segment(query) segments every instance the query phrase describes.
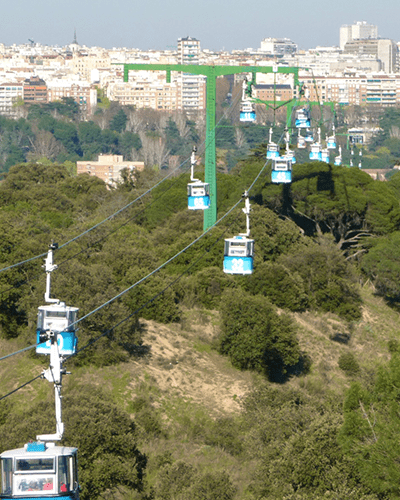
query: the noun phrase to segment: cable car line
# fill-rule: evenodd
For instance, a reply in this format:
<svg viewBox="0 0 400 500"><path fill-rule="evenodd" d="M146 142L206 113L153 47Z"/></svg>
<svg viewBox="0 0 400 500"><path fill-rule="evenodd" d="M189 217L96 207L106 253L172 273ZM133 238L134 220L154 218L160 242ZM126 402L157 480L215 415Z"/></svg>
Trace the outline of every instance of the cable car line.
<svg viewBox="0 0 400 500"><path fill-rule="evenodd" d="M187 159L175 169L153 186L139 196L135 199L120 209L97 224L85 231L63 244L59 246L59 250L82 237L103 224L128 208L147 194L157 187L168 178L184 165L188 160ZM4 268L0 269L0 273L6 271L42 257L44 257L48 254L46 252L9 266Z"/></svg>
<svg viewBox="0 0 400 500"><path fill-rule="evenodd" d="M0 401L4 399L18 391L26 386L30 384L36 380L42 377L42 374L40 374L29 381L23 384L17 388L5 395L1 397L0 396Z"/></svg>
<svg viewBox="0 0 400 500"><path fill-rule="evenodd" d="M38 346L36 345L41 345L39 344L36 344L29 346L13 353L11 354L6 355L0 358L0 361L4 361L3 360L13 356L17 354L19 354L25 352L34 348Z"/></svg>
<svg viewBox="0 0 400 500"><path fill-rule="evenodd" d="M189 166L183 171L186 172L190 167L190 157L185 159L182 163L171 172L164 177L158 182L150 188L135 199L120 209L97 224L68 241L59 246L59 250L60 249L66 246L92 231L122 212L141 199L146 195L156 188L166 180L178 171L185 163L189 162ZM0 268L0 273L11 269L46 256L48 252L46 252L27 259L1 269ZM204 146L204 151L210 146L206 144L206 138L199 147ZM218 123L224 119L224 115L222 115L214 130L214 135L217 131ZM233 111L233 102L230 107Z"/></svg>
<svg viewBox="0 0 400 500"><path fill-rule="evenodd" d="M121 297L126 293L134 288L138 285L145 281L168 264L170 263L190 248L207 234L215 227L224 219L240 204L242 200L240 200L227 212L212 226L205 231L188 245L177 253L172 257L159 266L154 270L129 287L124 290L111 299L107 301L89 313L82 317L77 320L73 325L77 324L93 314L97 312L117 299Z"/></svg>
<svg viewBox="0 0 400 500"><path fill-rule="evenodd" d="M74 322L70 324L71 327L77 324L83 320L89 317L122 296L126 293L145 281L168 264L174 260L191 247L207 234L231 213L242 201L241 198L237 203L230 208L217 222L206 231L202 233L199 237L194 240L187 246L150 273L126 289L124 290L108 301L107 301L81 318ZM45 344L45 342L39 342L35 344L13 353L0 358L0 361L7 358L12 356L37 347L42 344ZM256 177L258 178L260 174Z"/></svg>
<svg viewBox="0 0 400 500"><path fill-rule="evenodd" d="M207 248L206 252L191 264L187 268L179 277L174 280L163 289L150 299L143 305L118 323L95 339L91 341L85 346L77 351L73 354L66 357L66 360L74 356L86 348L93 344L93 343L106 335L146 307L180 279L193 267L207 255L210 249L220 241L233 223L237 220L237 216L227 227L217 239ZM30 346L0 358L0 361L34 348L46 342L42 342ZM218 222L222 221L227 216L240 204L242 200L239 200ZM71 325L76 324L81 320L86 318L97 311L98 308ZM9 393L9 395L15 393L19 388ZM132 286L131 288L144 281L142 280ZM31 382L28 382L20 387L21 388ZM7 395L0 399L4 399ZM113 300L119 297L115 297Z"/></svg>
<svg viewBox="0 0 400 500"><path fill-rule="evenodd" d="M209 253L209 250L221 240L226 232L237 219L236 217L223 232L208 248L200 257L189 265L181 274L154 296L128 316L123 319L94 339L93 339L75 353L66 357L64 361L68 361L70 358L74 357L114 330L133 316L137 314L155 300L174 284L180 280L183 276L189 272L191 268L195 266L199 262ZM5 395L0 397L0 401L4 399L38 379L42 377L42 372L41 374ZM39 344L34 345L22 350L6 356L0 359L0 361L9 357L35 347ZM228 215L242 200L240 200L224 217Z"/></svg>
<svg viewBox="0 0 400 500"><path fill-rule="evenodd" d="M216 240L208 247L204 253L187 267L178 277L173 280L159 292L137 309L133 312L97 337L88 342L85 346L79 349L73 354L65 358L67 362L71 358L77 355L84 350L91 346L96 342L110 333L122 324L131 318L145 308L165 292L169 288L176 283L196 265L208 254L210 249L218 243L224 236L232 224L237 221L237 216L228 226ZM224 216L225 217L235 208L240 204L242 200L241 200L235 204ZM211 226L210 230L213 228Z"/></svg>
<svg viewBox="0 0 400 500"><path fill-rule="evenodd" d="M242 199L240 199L237 203L230 208L219 220L183 249L146 276L117 295L75 322L70 325L70 327L85 319L109 304L149 278L187 250L196 243L204 236L207 234L223 220L241 203ZM46 342L41 342L0 358L0 361L7 358L20 353L37 347ZM247 191L250 191L261 175L268 163L268 160L261 169L250 186Z"/></svg>

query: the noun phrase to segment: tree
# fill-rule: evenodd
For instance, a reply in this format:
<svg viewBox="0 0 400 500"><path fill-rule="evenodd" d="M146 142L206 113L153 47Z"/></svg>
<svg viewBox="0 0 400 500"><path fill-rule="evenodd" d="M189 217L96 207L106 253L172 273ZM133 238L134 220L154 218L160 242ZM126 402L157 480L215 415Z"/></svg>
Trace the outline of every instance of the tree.
<svg viewBox="0 0 400 500"><path fill-rule="evenodd" d="M397 303L400 299L400 233L398 231L386 236L374 239L370 242L368 252L362 256L361 263L362 269L368 277L372 279L378 293L387 299Z"/></svg>
<svg viewBox="0 0 400 500"><path fill-rule="evenodd" d="M350 320L361 318L361 299L356 284L354 270L337 248L331 244L328 238L320 238L319 243L302 248L301 252L283 255L278 259L278 263L282 264L293 273L300 275L310 305L323 310L335 313Z"/></svg>
<svg viewBox="0 0 400 500"><path fill-rule="evenodd" d="M351 255L358 251L363 251L362 237L375 233L382 234L394 231L400 222L400 209L398 201L387 184L378 181L374 181L365 173L355 168L350 169L317 163L311 164L299 165L296 169L290 189L281 194L279 210L294 220L309 235L325 233L329 232L334 238L338 247L347 255ZM267 186L263 191L263 198L268 207L271 202L268 200L279 201L271 195L275 186Z"/></svg>
<svg viewBox="0 0 400 500"><path fill-rule="evenodd" d="M32 142L33 154L28 155L29 157L40 158L44 157L50 159L54 160L64 149L62 143L57 141L52 133L44 130L39 130L36 136L34 141Z"/></svg>
<svg viewBox="0 0 400 500"><path fill-rule="evenodd" d="M400 447L397 437L400 431L400 422L398 416L398 396L400 392L400 361L399 352L394 352L388 366L381 366L378 371L378 375L373 387L366 388L358 382L353 384L347 393L344 405L344 423L340 431L339 440L345 453L355 461L362 484L381 498L398 498L400 494Z"/></svg>
<svg viewBox="0 0 400 500"><path fill-rule="evenodd" d="M125 131L127 122L127 116L123 109L121 108L120 108L110 121L109 126L110 129L116 131L120 133L124 131Z"/></svg>
<svg viewBox="0 0 400 500"><path fill-rule="evenodd" d="M248 369L268 374L271 378L276 379L286 372L287 368L296 364L299 360L300 352L293 323L286 315L282 314L278 316L270 302L264 297L247 294L241 290L230 289L225 292L221 302L221 335L219 343L219 351L229 356L234 366L241 369Z"/></svg>
<svg viewBox="0 0 400 500"><path fill-rule="evenodd" d="M292 311L300 311L305 309L308 304L308 299L303 280L297 272L292 273L281 264L268 262L263 262L255 267L253 274L246 281L245 286L248 291L255 295L259 294L268 297L273 303L279 307L286 308Z"/></svg>
<svg viewBox="0 0 400 500"><path fill-rule="evenodd" d="M141 490L144 470L147 462L146 456L138 449L135 434L135 425L130 416L115 405L104 392L93 386L70 387L68 393L65 391L65 419L67 423L65 436L65 440L78 448L80 482L82 489L81 496L82 500L93 500L102 496L105 492L121 485L125 485L131 490Z"/></svg>

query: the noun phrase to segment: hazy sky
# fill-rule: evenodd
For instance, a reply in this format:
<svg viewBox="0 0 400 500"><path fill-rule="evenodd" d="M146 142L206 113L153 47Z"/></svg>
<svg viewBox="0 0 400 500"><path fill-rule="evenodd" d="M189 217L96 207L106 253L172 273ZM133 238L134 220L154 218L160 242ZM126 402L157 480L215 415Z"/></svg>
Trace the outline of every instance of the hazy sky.
<svg viewBox="0 0 400 500"><path fill-rule="evenodd" d="M78 41L81 45L108 47L130 47L144 49L165 49L174 47L178 38L189 36L199 39L203 49L228 50L260 47L261 39L268 37L286 37L291 39L303 49L312 48L318 45L339 45L339 29L341 25L362 21L377 25L379 37L400 41L400 0L275 0L255 0L246 2L238 0L117 0L113 1L97 0L15 0L4 2L0 19L0 43L7 45L26 43L31 39L42 44L63 46L72 42L75 27Z"/></svg>

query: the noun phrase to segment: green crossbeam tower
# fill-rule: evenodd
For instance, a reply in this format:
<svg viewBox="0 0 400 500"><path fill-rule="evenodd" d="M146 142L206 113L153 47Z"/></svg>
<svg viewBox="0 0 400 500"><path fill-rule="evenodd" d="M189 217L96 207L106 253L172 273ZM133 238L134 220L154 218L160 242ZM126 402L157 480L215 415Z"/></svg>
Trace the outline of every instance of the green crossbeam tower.
<svg viewBox="0 0 400 500"><path fill-rule="evenodd" d="M252 82L255 82L256 73L285 73L294 75L294 86L298 88L299 86L298 74L299 68L295 67L284 67L276 66L272 67L254 66L222 66L200 65L165 64L121 64L124 68L124 81L128 82L129 70L136 71L142 70L149 71L166 71L166 81L170 84L172 71L188 73L198 75L202 75L207 77L206 93L206 133L205 156L205 181L210 185L210 208L204 211L204 221L203 228L205 230L214 225L217 220L217 192L216 169L216 144L215 140L216 114L216 81L217 77L235 74L252 73Z"/></svg>

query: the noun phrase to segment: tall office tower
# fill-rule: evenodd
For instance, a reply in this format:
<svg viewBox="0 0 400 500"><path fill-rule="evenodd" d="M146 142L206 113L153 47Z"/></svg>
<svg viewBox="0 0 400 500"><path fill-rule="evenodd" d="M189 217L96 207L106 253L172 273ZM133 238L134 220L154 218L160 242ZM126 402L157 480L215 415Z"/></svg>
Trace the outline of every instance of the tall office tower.
<svg viewBox="0 0 400 500"><path fill-rule="evenodd" d="M193 114L199 110L205 110L205 80L202 76L189 73L181 73L179 78L180 94L180 99L179 108L185 110L189 115ZM199 64L200 46L200 41L190 37L178 38L178 64Z"/></svg>
<svg viewBox="0 0 400 500"><path fill-rule="evenodd" d="M364 21L360 21L362 22L357 22L351 25L345 25L341 26L340 31L340 49L343 50L347 42L354 40L361 39L378 39L378 31L377 26L369 24Z"/></svg>

